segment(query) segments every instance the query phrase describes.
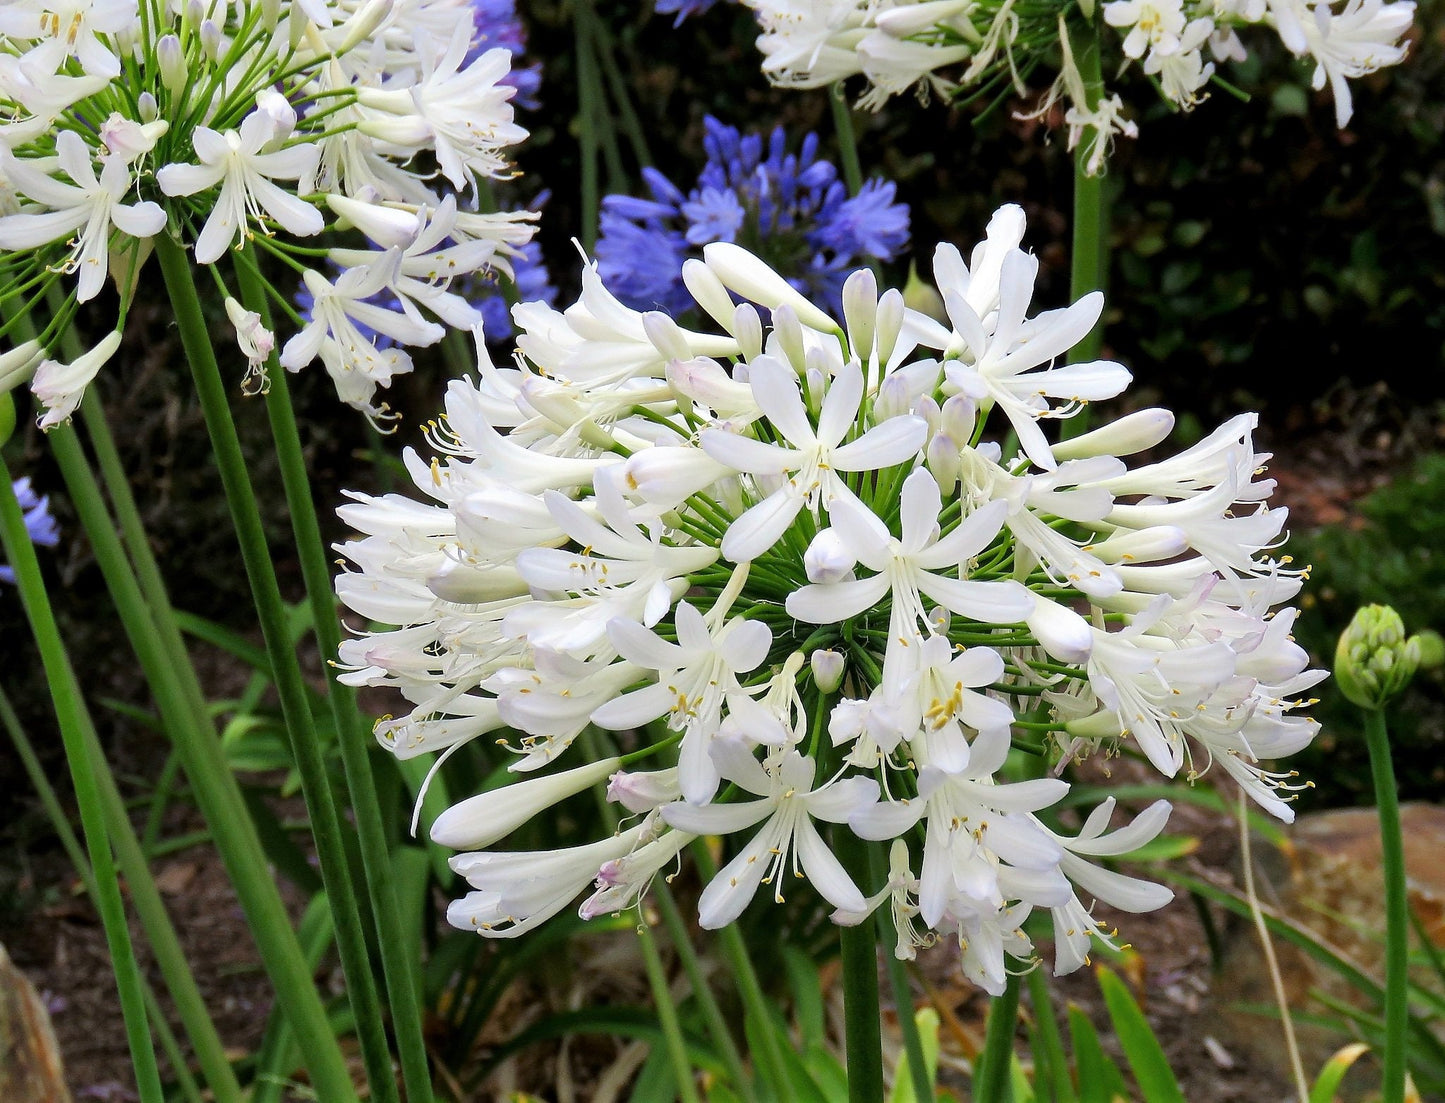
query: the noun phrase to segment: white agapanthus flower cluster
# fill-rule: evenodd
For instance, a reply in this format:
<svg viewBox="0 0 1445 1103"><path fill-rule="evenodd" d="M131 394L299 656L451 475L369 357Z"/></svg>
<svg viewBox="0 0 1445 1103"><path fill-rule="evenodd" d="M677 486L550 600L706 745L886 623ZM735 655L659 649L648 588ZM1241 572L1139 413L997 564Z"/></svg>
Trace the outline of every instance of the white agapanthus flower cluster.
<svg viewBox="0 0 1445 1103"><path fill-rule="evenodd" d="M60 288L68 305L38 312L40 338L13 349L26 363L3 376L6 390L32 374L46 428L71 416L87 385L116 349L113 333L71 364L49 358L77 305L96 298L112 280L120 294L117 332L158 234L181 241L227 287L219 266L233 249L252 241L300 272L315 303L312 321L283 346L280 362L294 372L320 357L345 401L375 416L374 389L412 366L403 346L439 341L446 325L471 327L480 316L447 286L455 278L497 264L532 234L527 213L498 215L473 212L477 180L507 173L505 150L526 136L513 121L507 50L480 50L468 0L10 0L0 8L0 259L13 317ZM277 339L232 298L226 310L254 373L261 370ZM339 278L314 270L328 254L314 239L328 229L358 229L372 248L330 251ZM392 339L394 347L376 349L377 333Z"/></svg>
<svg viewBox="0 0 1445 1103"><path fill-rule="evenodd" d="M1099 930L1094 901L1137 912L1161 907L1170 892L1099 865L1157 836L1170 812L1162 800L1111 833L1112 799L1067 834L1052 810L1070 787L1056 777L1006 781L1003 768L1012 747L1064 763L1096 750L1134 749L1170 778L1223 768L1264 808L1288 821L1290 780L1263 765L1305 747L1317 726L1295 711L1319 674L1289 636L1301 574L1274 557L1286 511L1271 507L1249 416L1239 416L1173 459L1128 463L1170 434L1172 415L1151 408L1061 442L1047 429L1089 402L1119 395L1131 378L1116 362L1057 363L1097 322L1103 296L1031 315L1037 260L1022 248L1023 212L1003 207L968 261L950 244L937 247L933 272L950 324L918 314L864 269L848 279L840 323L740 247L715 243L685 269L688 289L723 335L686 331L665 315L627 310L585 268L581 300L561 314L537 302L516 307L520 351L515 368L480 362L478 379L453 382L432 439L440 458L406 457L423 498L357 495L340 512L360 537L339 548L355 567L336 582L342 601L364 620L398 627L360 634L342 648L347 683L399 688L411 711L378 724L379 738L399 757L452 750L486 735L511 748L520 780L461 802L429 826L474 890L449 909L451 923L502 938L526 933L590 888L583 917L628 908L696 836L728 836L729 862L701 893L700 922L711 929L735 920L764 883L777 899L804 878L850 924L887 902L900 919L900 957L941 936L957 938L968 975L992 993L1003 989L1007 959L1034 953L1021 925L1035 909L1051 912L1058 972L1078 968ZM492 851L513 829L604 779L626 827L611 837L555 852ZM830 832L893 843L887 884L859 885L832 854ZM590 724L615 734L620 757L580 762L578 738Z"/></svg>
<svg viewBox="0 0 1445 1103"><path fill-rule="evenodd" d="M870 85L859 103L877 109L892 96L913 88L950 97L1007 76L1022 93L1020 73L1041 65L1059 65L1059 72L1040 112L1064 102L1071 150L1083 140L1091 173L1101 171L1115 135L1137 136L1117 93L1089 94L1075 63L1069 28L1058 8L999 0L746 0L758 19L764 72L777 84L803 88L820 87L861 73ZM1202 99L1218 63L1246 59L1239 31L1256 25L1271 28L1291 53L1313 64L1313 87L1331 86L1339 127L1347 126L1353 110L1348 81L1402 61L1407 49L1401 40L1413 20L1414 0L1110 0L1101 5L1103 20L1120 35L1121 66L1105 65L1105 75L1137 62L1169 103L1188 111Z"/></svg>

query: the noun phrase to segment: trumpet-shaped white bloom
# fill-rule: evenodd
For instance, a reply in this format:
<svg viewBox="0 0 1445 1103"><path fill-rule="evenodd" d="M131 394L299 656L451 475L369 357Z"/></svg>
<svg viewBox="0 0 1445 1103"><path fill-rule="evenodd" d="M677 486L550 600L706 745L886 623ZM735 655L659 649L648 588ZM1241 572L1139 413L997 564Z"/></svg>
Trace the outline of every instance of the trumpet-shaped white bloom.
<svg viewBox="0 0 1445 1103"><path fill-rule="evenodd" d="M528 854L466 853L455 862L475 890L449 912L453 922L499 937L530 929L591 886L584 919L635 906L695 837L720 836L724 857L698 902L703 927L733 923L768 884L773 899L814 891L839 923L859 924L888 902L904 958L948 936L968 977L991 993L1003 991L1010 960L1034 959L1029 917L1053 923L1056 971L1077 969L1111 933L1092 914L1097 902L1131 912L1163 907L1170 891L1110 866L1162 831L1169 807L1159 801L1110 834L1108 800L1071 836L1049 812L1070 788L1056 777L1021 778L1007 765L1014 750L1063 765L1096 749L1128 748L1183 785L1216 764L1267 811L1286 819L1297 782L1271 765L1314 737L1304 695L1317 676L1290 637L1292 610L1272 611L1301 581L1272 556L1283 524L1244 415L1173 458L1137 461L1173 428L1167 411L1144 410L1063 441L1049 427L1129 382L1119 364L1054 365L1100 316L1099 296L1030 317L1037 263L1023 250L1023 211L1004 207L971 254L940 246L933 271L948 323L922 316L864 272L846 280L841 321L804 301L783 276L738 247L707 248L685 284L722 334L686 332L665 316L627 311L584 269L582 301L561 312L533 304L516 308L521 353L514 368L479 359L477 380L452 382L433 460L406 457L421 500L359 497L343 514L363 535L341 549L356 568L337 584L344 603L384 627L345 646L348 681L399 689L409 711L377 727L393 754L440 751L509 726L516 774L555 769L466 799L436 821L433 838L465 847L484 845L606 775L610 800L642 822L599 842ZM867 883L844 871L833 850L848 832L890 846L887 881ZM411 232L401 221L342 201L378 244L399 254ZM616 733L627 767L583 755L588 723ZM943 0L927 17L961 19L968 9Z"/></svg>

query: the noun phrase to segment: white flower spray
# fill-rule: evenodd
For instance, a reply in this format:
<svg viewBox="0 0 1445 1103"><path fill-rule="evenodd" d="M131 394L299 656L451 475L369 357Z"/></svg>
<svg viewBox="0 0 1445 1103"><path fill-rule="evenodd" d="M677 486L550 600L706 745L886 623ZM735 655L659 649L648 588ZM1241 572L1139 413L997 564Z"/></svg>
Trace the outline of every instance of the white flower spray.
<svg viewBox="0 0 1445 1103"><path fill-rule="evenodd" d="M901 915L899 955L944 934L958 941L968 975L991 993L1003 990L1008 959L1033 957L1023 921L1036 909L1053 916L1060 973L1079 967L1094 936L1093 901L1142 912L1168 901L1168 890L1095 865L1153 839L1169 816L1165 801L1109 834L1110 800L1071 838L1048 813L1070 788L1058 778L1005 782L1000 773L1012 749L1061 761L1131 747L1166 775L1193 778L1218 762L1265 808L1287 821L1292 782L1263 765L1306 746L1316 732L1301 696L1319 677L1288 633L1301 576L1272 555L1285 524L1251 438L1253 417L1239 417L1174 461L1127 462L1167 437L1174 419L1164 410L1141 411L1069 441L1050 440L1049 424L1126 389L1130 373L1113 362L1055 364L1098 320L1103 296L1030 315L1036 260L1022 250L1023 212L1004 207L971 258L940 245L933 266L948 325L912 311L864 270L850 276L837 322L737 247L709 246L687 269L688 287L725 336L686 332L665 316L626 310L585 272L583 300L561 313L534 303L516 308L520 353L515 367L494 367L479 340L479 378L451 383L432 458L405 457L424 500L357 495L341 514L362 535L340 549L357 568L336 581L341 599L361 617L393 625L343 644L344 681L399 689L413 707L378 733L399 754L452 749L485 734L511 747L523 774L571 763L553 782L473 797L431 827L439 842L501 841L491 827L574 793L594 772L573 746L589 723L619 733L609 795L637 820L623 835L553 855L481 851L453 861L475 889L450 915L487 935L528 930L597 882L583 916L629 907L694 835L739 835L731 859L703 891L700 920L709 928L734 921L763 884L776 900L806 881L851 925L887 898ZM891 888L869 898L832 855L828 831L891 841Z"/></svg>
<svg viewBox="0 0 1445 1103"><path fill-rule="evenodd" d="M227 294L226 256L249 244L295 271L314 301L311 323L303 326L286 291L273 291L273 307L303 330L284 345L282 363L293 372L320 357L345 401L373 417L386 415L374 392L412 364L402 347L435 344L449 326L470 328L481 316L448 288L454 280L496 266L531 237L530 214L485 214L460 208L475 201L478 180L510 174L505 152L527 135L512 119L509 51L479 49L471 6L461 0L238 0L220 3L155 0L17 0L0 8L0 275L16 292L6 314L51 318L37 338L53 351L79 303L95 299L112 279L120 293L118 332L156 235L167 234L187 244ZM46 428L69 417L104 358L108 337L90 355L63 369L47 360L34 384ZM277 340L251 311L227 309L249 369L245 389L264 389L264 361ZM328 249L327 230L358 230L370 248ZM57 311L37 306L57 287L69 301Z"/></svg>

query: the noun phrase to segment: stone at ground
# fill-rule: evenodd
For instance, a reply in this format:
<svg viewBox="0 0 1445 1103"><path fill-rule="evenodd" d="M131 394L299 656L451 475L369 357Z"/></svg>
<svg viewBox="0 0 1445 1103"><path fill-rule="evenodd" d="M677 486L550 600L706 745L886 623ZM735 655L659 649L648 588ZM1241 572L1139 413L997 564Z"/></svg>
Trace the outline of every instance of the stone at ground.
<svg viewBox="0 0 1445 1103"><path fill-rule="evenodd" d="M30 981L14 966L4 948L0 945L0 1099L8 1103L70 1103L71 1097L65 1084L59 1051L45 1006Z"/></svg>
<svg viewBox="0 0 1445 1103"><path fill-rule="evenodd" d="M1282 848L1256 845L1256 880L1261 904L1304 926L1369 975L1383 977L1385 920L1379 825L1374 809L1343 809L1304 816L1292 827ZM1233 1050L1243 1050L1285 1072L1288 1058L1277 1019L1244 1011L1238 1005L1274 1006L1275 1000L1259 944L1248 922L1231 922L1225 941L1228 949L1213 991L1221 1017L1221 1039ZM1445 807L1416 802L1401 808L1410 909L1433 945L1445 948ZM1335 973L1279 939L1274 941L1289 1005L1300 1014L1328 1013L1312 992L1364 1009L1369 1003ZM1306 1075L1312 1077L1336 1049L1352 1040L1347 1035L1295 1020ZM1362 1092L1378 1075L1377 1067L1363 1060L1352 1080ZM1414 979L1438 989L1440 985L1428 965L1420 965Z"/></svg>

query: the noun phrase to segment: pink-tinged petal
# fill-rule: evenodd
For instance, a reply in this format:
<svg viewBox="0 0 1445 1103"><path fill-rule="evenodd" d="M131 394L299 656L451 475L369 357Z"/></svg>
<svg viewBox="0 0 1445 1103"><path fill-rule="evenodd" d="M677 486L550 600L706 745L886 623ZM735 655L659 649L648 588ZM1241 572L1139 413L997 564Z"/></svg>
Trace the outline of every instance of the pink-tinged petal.
<svg viewBox="0 0 1445 1103"><path fill-rule="evenodd" d="M592 722L607 730L626 730L639 727L660 717L669 711L675 701L675 695L667 686L657 683L620 696L600 706L591 713Z"/></svg>
<svg viewBox="0 0 1445 1103"><path fill-rule="evenodd" d="M926 570L959 569L985 550L1001 530L1008 513L1008 503L1000 499L987 503L967 516L951 531L931 546L914 556L914 563Z"/></svg>
<svg viewBox="0 0 1445 1103"><path fill-rule="evenodd" d="M787 530L802 509L804 498L790 483L780 487L762 501L753 506L731 523L721 544L722 556L735 563L749 562L762 555L773 546Z"/></svg>
<svg viewBox="0 0 1445 1103"><path fill-rule="evenodd" d="M832 448L840 442L854 424L862 398L864 383L861 366L855 361L849 361L830 382L820 410L817 439L823 447Z"/></svg>
<svg viewBox="0 0 1445 1103"><path fill-rule="evenodd" d="M889 590L888 577L880 574L866 578L826 584L809 584L790 594L786 600L786 611L796 619L813 624L827 624L836 623L857 615L875 605Z"/></svg>
<svg viewBox="0 0 1445 1103"><path fill-rule="evenodd" d="M905 553L915 557L930 541L937 526L941 508L941 499L938 484L926 468L919 468L912 472L904 482L901 493L900 512L902 531L902 546Z"/></svg>
<svg viewBox="0 0 1445 1103"><path fill-rule="evenodd" d="M718 929L735 921L747 907L772 862L772 854L785 840L779 818L774 816L758 833L717 875L704 890L699 899L699 925L705 929Z"/></svg>
<svg viewBox="0 0 1445 1103"><path fill-rule="evenodd" d="M772 633L766 622L734 619L728 623L725 634L718 646L718 650L725 663L736 673L746 673L755 669L765 660L772 643Z"/></svg>
<svg viewBox="0 0 1445 1103"><path fill-rule="evenodd" d="M681 802L664 805L661 811L663 820L676 829L703 836L711 835L718 836L736 833L759 822L768 816L773 809L772 802L763 800L736 803L697 805Z"/></svg>
<svg viewBox="0 0 1445 1103"><path fill-rule="evenodd" d="M803 456L796 450L760 441L735 433L714 429L707 429L701 434L700 443L707 455L735 471L761 475L778 475L802 466Z"/></svg>
<svg viewBox="0 0 1445 1103"><path fill-rule="evenodd" d="M952 612L981 623L1003 625L1023 622L1034 607L1035 599L1027 589L1015 581L971 581L946 578L920 571L917 577L918 590Z"/></svg>
<svg viewBox="0 0 1445 1103"><path fill-rule="evenodd" d="M893 417L870 429L857 439L831 452L831 463L835 469L845 471L877 470L898 465L920 454L928 435L928 424L924 419L911 415Z"/></svg>
<svg viewBox="0 0 1445 1103"><path fill-rule="evenodd" d="M800 392L798 378L794 370L771 357L760 357L749 364L749 378L757 404L767 419L791 444L804 448L815 445L817 440Z"/></svg>
<svg viewBox="0 0 1445 1103"><path fill-rule="evenodd" d="M681 667L686 660L684 648L663 639L637 622L621 618L614 618L607 623L607 636L623 657L643 667L655 670L674 669ZM679 611L687 606L679 606Z"/></svg>
<svg viewBox="0 0 1445 1103"><path fill-rule="evenodd" d="M893 539L884 523L852 495L835 497L828 507L830 525L835 529L850 552L861 562L875 571L883 571L890 559L889 545Z"/></svg>
<svg viewBox="0 0 1445 1103"><path fill-rule="evenodd" d="M867 906L865 898L823 840L810 820L802 818L794 831L794 842L802 872L821 896L838 908L851 912L864 910ZM779 870L779 877L783 876L785 871Z"/></svg>

